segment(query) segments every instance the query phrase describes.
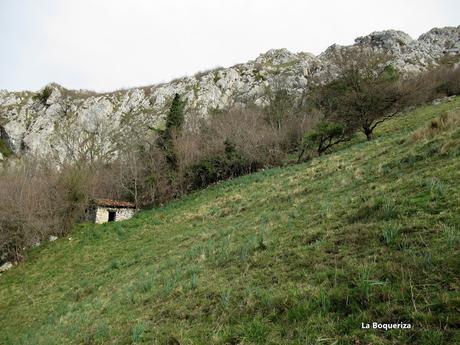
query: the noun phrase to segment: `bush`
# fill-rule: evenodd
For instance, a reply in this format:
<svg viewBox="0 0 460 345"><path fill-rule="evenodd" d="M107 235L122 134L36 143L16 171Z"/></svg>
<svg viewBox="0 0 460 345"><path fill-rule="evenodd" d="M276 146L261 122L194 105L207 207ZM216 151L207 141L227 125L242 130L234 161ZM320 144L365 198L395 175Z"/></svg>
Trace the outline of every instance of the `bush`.
<svg viewBox="0 0 460 345"><path fill-rule="evenodd" d="M231 109L230 111L216 115L197 129L186 131L175 138L174 145L177 151L179 174L186 178L190 173L190 168L202 164L206 166L218 164L210 162L221 158L225 163L230 165L228 151L230 146L235 150L240 160L257 163L254 165L266 167L278 165L282 163L286 155L281 146L283 139L282 135L265 120L265 115L256 109Z"/></svg>
<svg viewBox="0 0 460 345"><path fill-rule="evenodd" d="M402 86L407 90L406 95L406 104L411 105L417 105L429 102L435 99L447 96L458 95L460 94L460 67L455 67L448 65L443 65L439 67L429 70L425 72L408 78L403 81Z"/></svg>
<svg viewBox="0 0 460 345"><path fill-rule="evenodd" d="M274 90L267 88L265 97L268 103L264 110L265 115L268 122L274 129L281 130L285 122L286 118L293 116L296 111L296 99L295 95L291 94L289 90L281 85L275 85Z"/></svg>
<svg viewBox="0 0 460 345"><path fill-rule="evenodd" d="M26 161L22 166L15 170L2 172L0 179L0 256L7 260L20 261L23 257L24 248L27 248L59 230L59 219L54 213L57 202L54 186L56 179L52 174L44 174L42 169L35 161Z"/></svg>
<svg viewBox="0 0 460 345"><path fill-rule="evenodd" d="M326 121L321 121L316 125L314 129L307 131L304 137L303 144L303 148L299 156L299 160L301 159L306 150L316 150L317 154L320 155L333 146L350 139L351 137L351 133L349 133L344 125L337 123Z"/></svg>
<svg viewBox="0 0 460 345"><path fill-rule="evenodd" d="M303 138L306 132L310 130L316 126L321 119L321 114L317 111L311 110L313 111L306 111L300 112L289 117L284 120L284 126L279 134L280 138L280 149L284 152L293 153L299 150L302 146Z"/></svg>
<svg viewBox="0 0 460 345"><path fill-rule="evenodd" d="M24 158L20 166L2 171L0 178L0 257L6 260L19 261L23 259L25 250L35 244L47 239L51 235L62 235L70 231L75 223L82 219L87 201L89 196L88 189L90 185L90 172L84 169L69 166L60 171L43 163L36 159Z"/></svg>
<svg viewBox="0 0 460 345"><path fill-rule="evenodd" d="M234 144L227 140L225 143L225 153L222 155L218 155L205 159L189 168L186 174L186 178L188 182L188 189L192 190L202 188L219 181L235 177L254 172L263 167L262 163L248 159L237 152Z"/></svg>
<svg viewBox="0 0 460 345"><path fill-rule="evenodd" d="M47 101L51 95L53 90L52 89L51 87L47 86L42 89L42 90L38 92L33 96L33 100L37 101L45 106Z"/></svg>
<svg viewBox="0 0 460 345"><path fill-rule="evenodd" d="M217 152L222 152L225 148L225 141L229 140L235 147L236 151L251 161L255 161L259 162L265 166L273 166L281 164L286 155L280 146L283 139L282 134L275 129L266 121L264 113L257 109L246 109L236 108L219 115L211 119L208 125L203 128L202 134L205 145L209 147L216 147Z"/></svg>
<svg viewBox="0 0 460 345"><path fill-rule="evenodd" d="M90 184L90 171L85 168L68 166L60 172L57 179L55 188L57 189L56 200L60 205L56 204L55 206L56 214L61 225L60 234L68 233L76 222L83 219L85 210L86 207L90 198L88 188Z"/></svg>
<svg viewBox="0 0 460 345"><path fill-rule="evenodd" d="M438 94L447 96L460 95L460 68L458 68L446 76L446 80L439 85L435 88L435 92Z"/></svg>
<svg viewBox="0 0 460 345"><path fill-rule="evenodd" d="M432 72L435 78L434 97L440 97L447 96L460 95L460 67L443 66Z"/></svg>

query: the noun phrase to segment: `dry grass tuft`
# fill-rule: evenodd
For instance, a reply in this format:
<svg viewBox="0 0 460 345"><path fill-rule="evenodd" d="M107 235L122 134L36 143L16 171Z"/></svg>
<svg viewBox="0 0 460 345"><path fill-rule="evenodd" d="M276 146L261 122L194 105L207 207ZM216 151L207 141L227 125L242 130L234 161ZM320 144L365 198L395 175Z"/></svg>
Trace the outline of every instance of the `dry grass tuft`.
<svg viewBox="0 0 460 345"><path fill-rule="evenodd" d="M415 141L429 140L441 133L457 127L460 125L460 112L458 110L442 113L438 118L432 119L427 127L423 127L417 130L413 133L411 137L412 141L417 142Z"/></svg>

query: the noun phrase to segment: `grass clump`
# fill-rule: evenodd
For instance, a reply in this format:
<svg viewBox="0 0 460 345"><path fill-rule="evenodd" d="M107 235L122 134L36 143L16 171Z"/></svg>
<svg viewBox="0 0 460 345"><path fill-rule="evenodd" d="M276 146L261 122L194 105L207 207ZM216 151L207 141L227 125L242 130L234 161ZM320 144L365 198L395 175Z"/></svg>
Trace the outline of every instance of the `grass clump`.
<svg viewBox="0 0 460 345"><path fill-rule="evenodd" d="M391 246L396 244L399 236L400 236L400 230L398 226L397 225L393 223L389 223L384 226L382 233L382 237L383 241L387 246Z"/></svg>
<svg viewBox="0 0 460 345"><path fill-rule="evenodd" d="M460 111L457 110L443 113L438 117L430 121L428 126L419 129L414 132L411 137L412 141L430 140L441 133L449 130L450 129L454 129L460 127Z"/></svg>
<svg viewBox="0 0 460 345"><path fill-rule="evenodd" d="M363 206L359 208L355 214L350 217L350 222L352 223L360 221L362 222L364 221L389 220L394 219L398 216L398 212L397 207L392 201L387 200L383 198L376 198L378 199L367 201Z"/></svg>
<svg viewBox="0 0 460 345"><path fill-rule="evenodd" d="M135 326L134 326L132 330L132 336L131 334L132 343L135 344L141 343L145 329L145 325L143 324L139 324Z"/></svg>

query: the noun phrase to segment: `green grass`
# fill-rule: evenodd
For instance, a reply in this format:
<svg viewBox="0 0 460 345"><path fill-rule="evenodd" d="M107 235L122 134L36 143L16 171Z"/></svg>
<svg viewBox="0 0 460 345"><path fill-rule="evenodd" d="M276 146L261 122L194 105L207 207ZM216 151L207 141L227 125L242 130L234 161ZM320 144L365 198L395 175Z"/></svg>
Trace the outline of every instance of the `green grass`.
<svg viewBox="0 0 460 345"><path fill-rule="evenodd" d="M63 238L31 250L27 260L0 277L0 344L384 344L458 344L460 317L460 189L460 129L455 126L428 139L414 140L411 134L445 111L460 111L459 98L451 102L423 107L388 122L378 128L375 141L367 142L360 136L331 154L301 165L272 169L218 184L157 209L142 212L130 221L100 225L84 224L77 227L71 239ZM361 329L361 322L411 322L412 329L382 331Z"/></svg>

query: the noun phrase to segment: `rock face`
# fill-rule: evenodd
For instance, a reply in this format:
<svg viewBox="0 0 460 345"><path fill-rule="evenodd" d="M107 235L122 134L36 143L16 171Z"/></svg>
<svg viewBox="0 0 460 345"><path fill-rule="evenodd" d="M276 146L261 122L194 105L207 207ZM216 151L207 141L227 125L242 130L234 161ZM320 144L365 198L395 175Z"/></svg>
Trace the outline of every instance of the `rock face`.
<svg viewBox="0 0 460 345"><path fill-rule="evenodd" d="M4 263L4 264L0 266L0 273L1 273L5 272L13 267L13 264L11 262L8 262Z"/></svg>
<svg viewBox="0 0 460 345"><path fill-rule="evenodd" d="M333 45L317 57L308 53L292 53L285 49L272 49L254 60L228 68L218 68L189 77L185 77L163 84L99 94L83 90L75 91L66 89L56 84L49 84L36 93L28 91L16 92L0 91L0 140L17 156L32 153L51 156L57 159L77 156L83 152L85 146L97 144L99 157L106 157L115 154L119 143L128 140L133 135L147 135L151 128L160 128L163 124L168 107L175 93L179 93L187 102L187 123L197 118L205 118L215 111L224 110L236 105L253 104L264 106L267 89L281 86L301 95L313 83L323 82L330 78L333 67L331 57L335 50L347 48ZM405 73L423 71L443 56L445 50L458 44L460 37L460 26L432 29L415 40L404 32L391 30L375 32L355 40L355 45L368 47L374 50L390 52L394 57L393 65ZM2 155L0 161L6 158Z"/></svg>

